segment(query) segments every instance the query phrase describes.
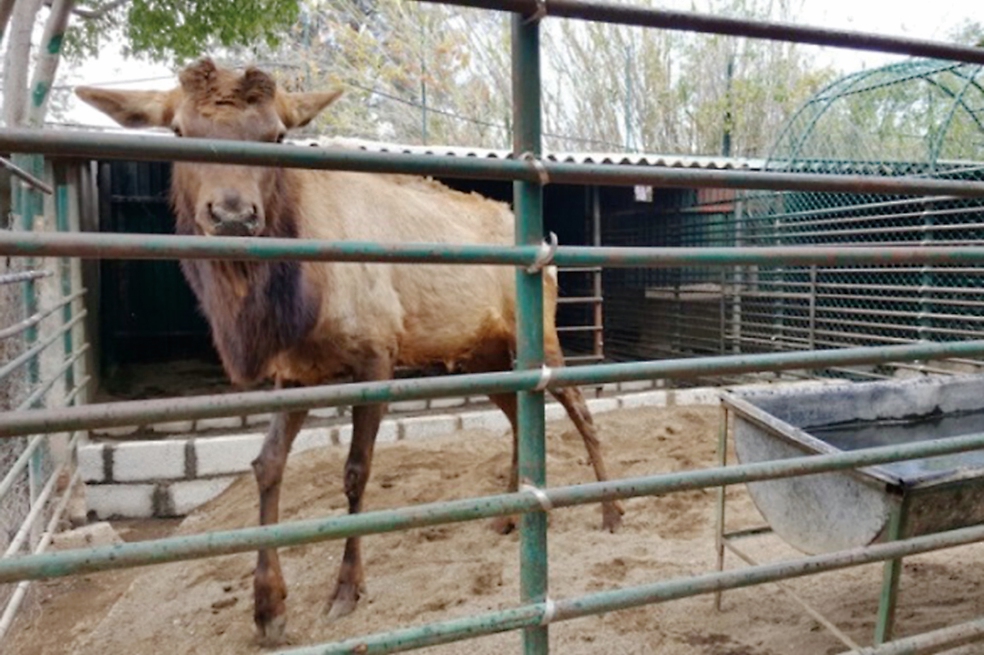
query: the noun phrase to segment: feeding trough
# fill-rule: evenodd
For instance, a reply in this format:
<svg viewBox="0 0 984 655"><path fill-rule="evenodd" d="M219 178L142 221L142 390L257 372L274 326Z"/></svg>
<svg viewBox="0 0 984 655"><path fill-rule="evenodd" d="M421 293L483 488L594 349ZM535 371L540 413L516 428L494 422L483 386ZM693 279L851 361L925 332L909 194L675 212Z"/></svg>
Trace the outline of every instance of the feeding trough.
<svg viewBox="0 0 984 655"><path fill-rule="evenodd" d="M733 418L732 439L740 463L762 462L814 454L832 454L844 451L984 432L984 376L952 376L865 383L743 390L722 394L722 402ZM984 450L980 450L793 478L748 483L749 494L775 534L807 554L817 554L984 523ZM890 637L899 569L899 561L888 561L875 640L877 644ZM719 521L720 542L738 553L723 532L723 523Z"/></svg>
<svg viewBox="0 0 984 655"><path fill-rule="evenodd" d="M984 376L960 376L772 390L755 390L726 394L722 400L734 415L734 446L739 462L750 463L814 454L820 454L984 432ZM886 538L891 515L906 507L901 538L984 523L984 451L975 451L788 479L749 483L748 488L753 500L774 531L791 545L811 555L869 544Z"/></svg>

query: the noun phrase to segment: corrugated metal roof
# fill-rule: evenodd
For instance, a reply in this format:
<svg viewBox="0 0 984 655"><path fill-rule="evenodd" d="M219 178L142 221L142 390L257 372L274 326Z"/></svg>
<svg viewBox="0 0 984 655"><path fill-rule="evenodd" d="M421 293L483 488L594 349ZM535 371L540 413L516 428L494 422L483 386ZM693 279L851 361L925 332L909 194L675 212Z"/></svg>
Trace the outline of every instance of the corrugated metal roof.
<svg viewBox="0 0 984 655"><path fill-rule="evenodd" d="M586 163L620 165L634 165L678 168L759 170L764 168L765 160L761 159L708 156L664 155L639 153L587 152L550 152L543 155L545 160L568 163ZM359 139L336 137L315 139L298 139L293 142L316 146L360 149L365 151L427 155L506 159L514 158L511 150L435 145L407 145Z"/></svg>
<svg viewBox="0 0 984 655"><path fill-rule="evenodd" d="M765 159L713 156L666 155L641 153L594 152L549 152L544 154L544 160L568 163L583 163L701 169L728 169L761 170L765 165ZM343 137L329 137L307 138L288 138L287 143L311 146L356 149L372 152L502 159L513 159L512 150L438 145L409 145ZM60 129L76 129L97 130L105 133L140 134L151 136L170 137L172 131L158 128L142 129L130 129L119 127L104 127L94 128L85 126L59 125Z"/></svg>

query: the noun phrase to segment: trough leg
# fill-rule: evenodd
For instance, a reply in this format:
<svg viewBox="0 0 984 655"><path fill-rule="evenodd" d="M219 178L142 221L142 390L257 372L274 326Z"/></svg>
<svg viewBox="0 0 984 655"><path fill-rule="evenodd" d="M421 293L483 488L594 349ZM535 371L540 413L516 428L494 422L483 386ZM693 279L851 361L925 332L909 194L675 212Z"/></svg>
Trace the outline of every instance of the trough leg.
<svg viewBox="0 0 984 655"><path fill-rule="evenodd" d="M293 441L302 425L307 413L303 412L283 413L275 415L259 455L252 463L260 494L260 525L276 524L279 520L279 503L281 483L285 464ZM287 590L276 549L270 548L258 551L257 566L254 573L254 620L261 640L269 644L282 643L286 627L285 604Z"/></svg>
<svg viewBox="0 0 984 655"><path fill-rule="evenodd" d="M380 424L386 409L384 404L353 406L353 435L344 475L344 487L349 506L349 514L358 514L361 510L363 493L369 478L375 442ZM361 538L351 537L345 541L344 552L336 586L329 600L328 617L331 621L354 612L361 595L365 593L364 574L361 555ZM388 358L378 358L368 365L363 373L355 376L357 381L367 381L388 379L392 377L392 367Z"/></svg>
<svg viewBox="0 0 984 655"><path fill-rule="evenodd" d="M883 566L883 583L879 605L878 615L874 638L874 645L880 645L892 639L900 575L902 567L902 558L886 560ZM908 509L908 496L904 496L891 513L886 541L895 541L903 538L906 528Z"/></svg>

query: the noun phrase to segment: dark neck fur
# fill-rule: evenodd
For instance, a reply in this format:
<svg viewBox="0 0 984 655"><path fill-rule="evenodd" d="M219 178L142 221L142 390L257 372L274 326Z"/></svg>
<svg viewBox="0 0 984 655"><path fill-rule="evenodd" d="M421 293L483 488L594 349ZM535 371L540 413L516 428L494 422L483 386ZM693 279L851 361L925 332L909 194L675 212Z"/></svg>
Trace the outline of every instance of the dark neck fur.
<svg viewBox="0 0 984 655"><path fill-rule="evenodd" d="M181 267L211 326L213 339L227 373L236 384L250 384L262 377L271 358L296 345L310 332L318 319L318 300L305 281L300 263L295 261L255 262L182 260ZM265 207L267 226L264 236L288 238L297 238L298 232L294 195L284 170L277 170L276 192ZM177 233L182 234L196 234L193 201L175 185L172 189L172 202L177 219Z"/></svg>

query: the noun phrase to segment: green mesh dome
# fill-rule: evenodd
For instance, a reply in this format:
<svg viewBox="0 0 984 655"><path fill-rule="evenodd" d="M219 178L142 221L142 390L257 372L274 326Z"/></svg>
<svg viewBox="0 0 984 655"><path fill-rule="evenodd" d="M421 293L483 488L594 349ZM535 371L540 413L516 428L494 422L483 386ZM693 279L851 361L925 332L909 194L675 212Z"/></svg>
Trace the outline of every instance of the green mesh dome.
<svg viewBox="0 0 984 655"><path fill-rule="evenodd" d="M931 60L914 60L856 73L839 79L816 94L788 121L769 156L768 166L773 169L807 169L878 174L938 174L958 168L967 162L984 162L984 66Z"/></svg>
<svg viewBox="0 0 984 655"><path fill-rule="evenodd" d="M829 85L804 104L782 129L766 163L767 169L802 173L918 176L971 181L984 180L984 66L916 59L849 75ZM975 267L886 265L879 267L753 267L737 273L738 340L742 351L799 349L968 339L984 337L984 270ZM984 199L791 191L747 194L735 224L737 243L753 246L814 245L878 246L927 245L984 245Z"/></svg>

